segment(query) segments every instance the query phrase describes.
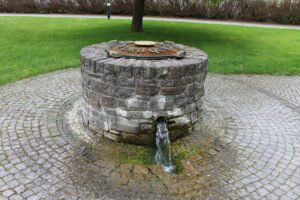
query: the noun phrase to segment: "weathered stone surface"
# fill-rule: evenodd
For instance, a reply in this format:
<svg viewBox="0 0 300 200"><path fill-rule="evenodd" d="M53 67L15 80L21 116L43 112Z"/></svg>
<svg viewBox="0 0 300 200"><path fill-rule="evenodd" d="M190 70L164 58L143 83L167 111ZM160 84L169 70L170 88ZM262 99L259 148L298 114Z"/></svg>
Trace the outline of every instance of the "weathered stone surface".
<svg viewBox="0 0 300 200"><path fill-rule="evenodd" d="M161 94L166 95L178 95L182 93L184 91L185 87L183 86L179 86L175 87L162 87L161 90Z"/></svg>
<svg viewBox="0 0 300 200"><path fill-rule="evenodd" d="M201 119L197 113L201 111L201 98L204 93L204 83L207 71L207 55L200 50L181 45L178 46L185 49L187 53L186 57L179 59L153 60L141 60L109 57L104 50L111 43L101 43L81 49L81 74L83 95L82 100L85 105L83 107L83 119L85 124L89 126L94 131L102 134L103 130L107 132L104 136L114 140L139 144L149 144L153 143L155 132L155 120L159 117L164 117L168 122L170 130L170 136L172 140L190 133L190 127Z"/></svg>
<svg viewBox="0 0 300 200"><path fill-rule="evenodd" d="M152 67L145 67L144 70L144 78L147 79L155 78L156 76L156 68Z"/></svg>
<svg viewBox="0 0 300 200"><path fill-rule="evenodd" d="M130 158L136 155L140 148L132 145L119 145L97 137L103 134L112 140L123 141L121 133L100 131L96 134L87 130L82 125L81 111L89 113L93 108L87 106L87 99L81 107L80 74L78 69L68 69L34 77L0 87L0 149L0 199L127 199L155 199L160 200L171 199L211 199L300 199L299 187L300 139L299 135L300 125L300 76L277 76L235 75L229 76L210 74L206 83L206 93L203 106L204 111L202 125L189 136L172 143L172 154L187 152L198 152L189 159L193 166L185 165L181 175L170 176L164 172L160 165L145 165L149 175L144 176L143 169L135 170L135 164L120 164L120 160L115 158L117 153L122 152ZM138 135L123 133L127 137L132 136L128 142L144 141L147 143L153 139L142 131ZM84 147L93 146L97 144L96 148L86 152ZM208 152L211 148L217 151L212 157ZM151 115L163 114L165 112L155 111ZM98 112L97 117L102 119L102 113ZM88 161L92 154L93 162ZM181 132L177 130L172 136ZM115 178L122 184L115 182ZM139 124L144 127L144 122ZM68 124L70 128L63 126Z"/></svg>
<svg viewBox="0 0 300 200"><path fill-rule="evenodd" d="M187 86L185 92L186 96L190 96L188 97L193 96L196 94L197 90L196 85L195 84L191 84Z"/></svg>
<svg viewBox="0 0 300 200"><path fill-rule="evenodd" d="M157 94L158 92L158 87L154 85L148 85L147 83L143 82L138 82L136 88L136 93L137 95L146 96L153 96Z"/></svg>

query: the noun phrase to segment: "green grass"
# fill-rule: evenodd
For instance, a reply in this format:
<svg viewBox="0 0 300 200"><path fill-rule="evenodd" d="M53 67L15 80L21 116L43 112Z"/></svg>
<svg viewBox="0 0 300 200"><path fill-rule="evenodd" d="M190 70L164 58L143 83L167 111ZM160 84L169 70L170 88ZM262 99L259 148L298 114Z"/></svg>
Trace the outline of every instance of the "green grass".
<svg viewBox="0 0 300 200"><path fill-rule="evenodd" d="M144 21L144 33L130 33L130 20L84 19L52 18L16 17L0 17L0 85L38 74L65 68L79 66L79 51L84 46L114 39L123 40L155 40L160 41L169 40L200 48L209 54L209 72L228 74L237 74L241 73L254 74L283 74L287 75L300 74L300 30L287 30L217 25L172 22Z"/></svg>
<svg viewBox="0 0 300 200"><path fill-rule="evenodd" d="M197 154L197 149L193 147L189 149L183 149L177 152L172 155L172 159L174 167L174 174L180 174L184 169L183 164L182 166L182 161L191 157L192 156Z"/></svg>
<svg viewBox="0 0 300 200"><path fill-rule="evenodd" d="M122 163L134 164L149 165L154 164L154 161L155 149L151 147L145 146L130 145L126 144L118 143L119 147L121 146L120 150L115 150L114 154L115 154L117 159Z"/></svg>
<svg viewBox="0 0 300 200"><path fill-rule="evenodd" d="M145 146L140 146L118 143L119 150L115 149L114 150L114 155L116 156L117 160L121 162L121 163L145 165L146 166L155 164L155 159L154 159L156 151L156 148ZM176 152L172 152L172 159L174 167L174 174L180 174L184 169L183 164L182 166L182 161L191 157L200 152L198 152L196 147L191 146L191 147L178 150Z"/></svg>

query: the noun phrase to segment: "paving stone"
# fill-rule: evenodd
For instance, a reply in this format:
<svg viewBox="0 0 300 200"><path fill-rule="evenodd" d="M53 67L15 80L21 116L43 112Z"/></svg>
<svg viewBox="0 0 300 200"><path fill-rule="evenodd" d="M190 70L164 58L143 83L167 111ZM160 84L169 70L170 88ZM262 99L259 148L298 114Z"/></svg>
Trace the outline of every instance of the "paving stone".
<svg viewBox="0 0 300 200"><path fill-rule="evenodd" d="M13 195L14 193L15 192L11 190L7 190L3 192L3 196L5 197L9 197Z"/></svg>
<svg viewBox="0 0 300 200"><path fill-rule="evenodd" d="M0 199L60 199L94 199L104 197L108 199L207 199L299 199L300 170L300 142L299 134L300 126L300 76L262 76L234 75L230 76L209 74L205 87L205 95L203 101L203 121L192 135L180 139L172 144L174 152L185 152L174 147L182 147L186 152L189 147L196 148L197 155L191 156L188 170L172 177L153 167L142 167L136 164L122 165L110 157L105 157L109 148L114 150L116 143L101 143L104 147L99 146L101 153L88 152L85 156L78 156L74 150L83 143L93 145L98 144L98 139L92 133L83 131L85 126L80 126L80 119L71 123L64 116L68 109L80 101L80 74L77 68L42 75L0 87ZM190 72L175 71L171 77L187 78ZM146 74L145 78L162 75L160 70ZM187 93L195 94L192 86ZM223 145L218 145L218 141L222 141ZM165 183L172 185L169 189ZM77 107L78 114L82 111ZM180 196L176 196L180 190Z"/></svg>

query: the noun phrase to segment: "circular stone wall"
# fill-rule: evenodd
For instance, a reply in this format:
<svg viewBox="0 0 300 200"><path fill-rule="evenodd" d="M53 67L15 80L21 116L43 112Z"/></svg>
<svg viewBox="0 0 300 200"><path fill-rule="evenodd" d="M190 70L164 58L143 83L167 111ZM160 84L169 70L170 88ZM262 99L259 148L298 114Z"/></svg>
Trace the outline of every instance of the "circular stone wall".
<svg viewBox="0 0 300 200"><path fill-rule="evenodd" d="M189 47L182 45L175 45L186 51L186 56L181 59L147 60L142 60L123 58L110 58L106 50L115 42L107 42L86 47L81 50L81 71L83 99L83 120L86 126L87 126L96 133L113 140L137 144L155 144L156 122L157 117L164 117L167 122L171 141L172 140L191 133L196 123L201 120L201 110L202 102L201 98L204 94L204 83L207 72L207 55L198 49Z"/></svg>

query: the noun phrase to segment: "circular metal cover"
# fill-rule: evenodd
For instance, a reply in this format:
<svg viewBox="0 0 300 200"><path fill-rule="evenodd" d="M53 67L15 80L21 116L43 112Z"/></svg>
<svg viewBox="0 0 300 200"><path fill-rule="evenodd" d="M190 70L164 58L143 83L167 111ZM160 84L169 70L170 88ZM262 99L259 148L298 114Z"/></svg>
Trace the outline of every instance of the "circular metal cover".
<svg viewBox="0 0 300 200"><path fill-rule="evenodd" d="M185 56L186 52L182 49L178 47L172 42L167 42L169 41L163 42L142 41L130 42L120 42L119 41L112 43L107 50L110 57L119 58L125 58L146 59L155 59L176 58L182 58Z"/></svg>

